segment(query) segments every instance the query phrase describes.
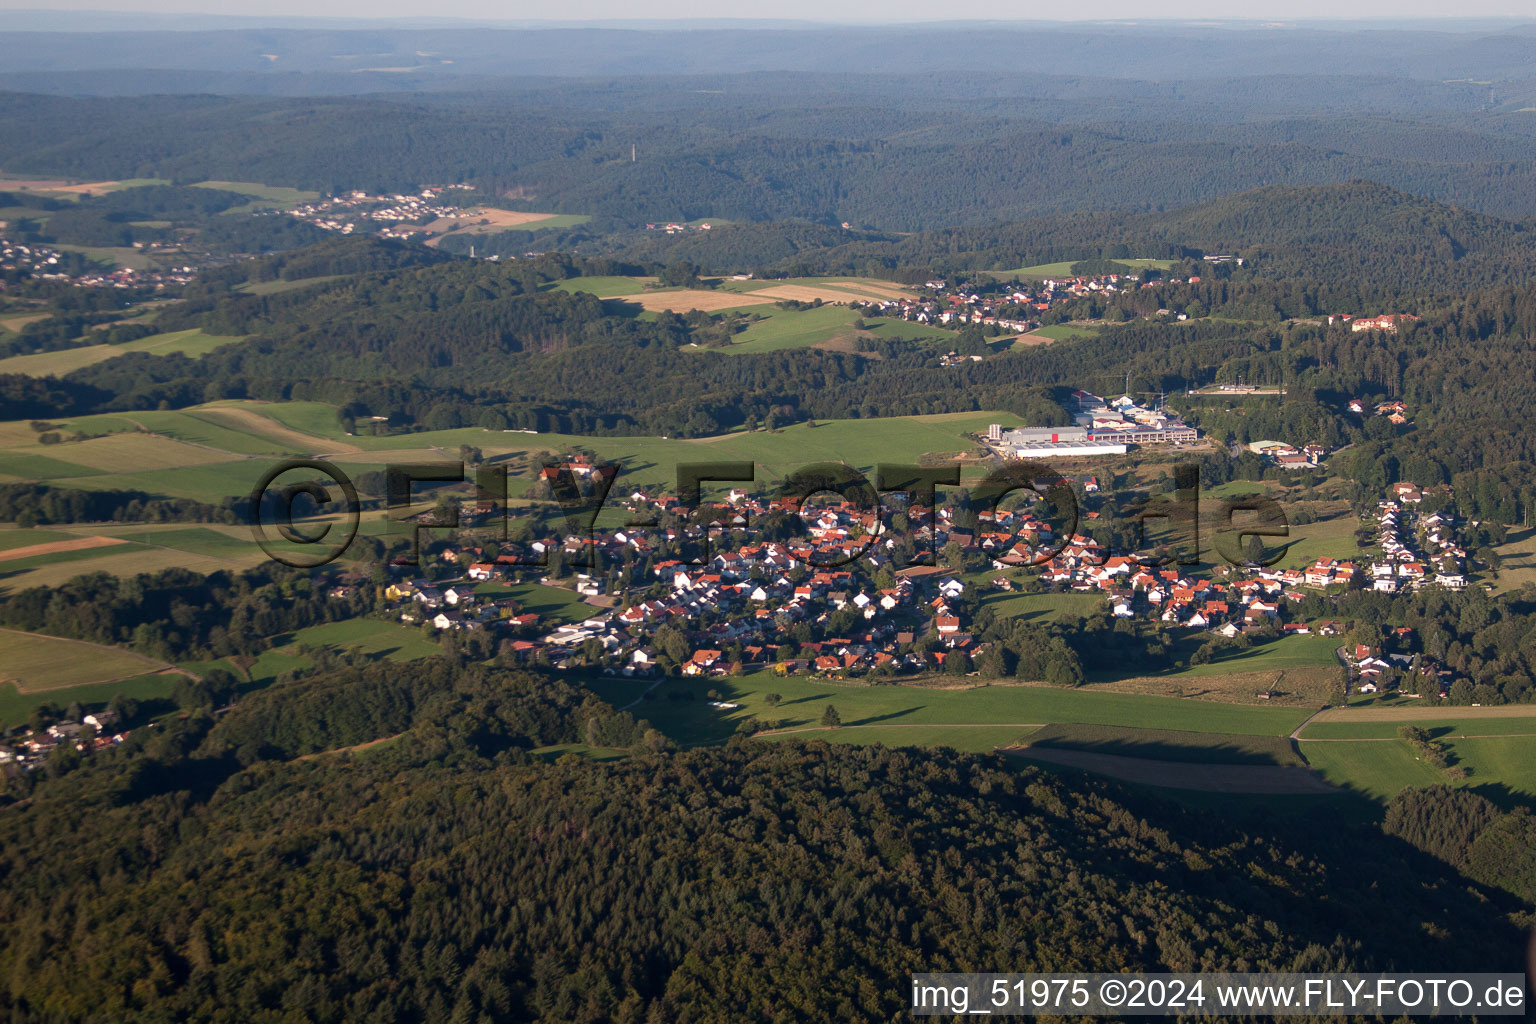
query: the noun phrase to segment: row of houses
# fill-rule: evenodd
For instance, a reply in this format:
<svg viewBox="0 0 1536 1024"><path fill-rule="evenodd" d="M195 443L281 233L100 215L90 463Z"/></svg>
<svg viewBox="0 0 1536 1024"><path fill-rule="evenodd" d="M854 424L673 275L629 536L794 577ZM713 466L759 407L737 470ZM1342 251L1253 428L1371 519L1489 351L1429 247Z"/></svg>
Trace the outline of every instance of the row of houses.
<svg viewBox="0 0 1536 1024"><path fill-rule="evenodd" d="M1437 511L1422 515L1408 505L1389 498L1379 503L1375 526L1380 555L1370 566L1371 587L1378 592L1389 593L1431 585L1460 590L1467 586L1466 553L1459 543L1454 516L1449 512ZM1395 485L1394 492L1412 498L1414 506L1422 499L1422 492L1413 484Z"/></svg>

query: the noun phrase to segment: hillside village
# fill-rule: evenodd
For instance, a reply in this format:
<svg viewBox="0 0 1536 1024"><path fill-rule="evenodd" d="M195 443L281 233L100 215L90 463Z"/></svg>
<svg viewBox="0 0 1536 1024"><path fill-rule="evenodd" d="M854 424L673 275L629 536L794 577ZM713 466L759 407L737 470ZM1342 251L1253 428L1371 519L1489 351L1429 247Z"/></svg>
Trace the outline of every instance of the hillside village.
<svg viewBox="0 0 1536 1024"><path fill-rule="evenodd" d="M677 557L684 549L704 550L704 535L675 498L635 491L621 504L626 512L668 524L655 529L598 529L590 539L551 537L513 548L445 545L437 558L453 575L416 577L402 565L384 593L399 620L453 633L484 634L519 661L626 676L713 676L771 667L780 672L832 676L964 673L996 668L987 651L1000 634L993 616L976 617L991 593L1092 594L1112 620L1179 635L1208 634L1214 642L1347 633L1349 624L1300 614L1302 604L1346 591L1466 587L1465 558L1448 512L1414 513L1423 491L1401 484L1381 502L1375 555L1354 559L1319 558L1303 568L1251 566L1145 566L1084 532L1061 538L1028 508L976 513L971 527L948 506L902 508L906 535L843 502L830 502L805 515L803 537L754 541L754 531L794 510L739 490L732 492L701 562ZM498 593L506 582L536 580L541 586L567 588L587 601L593 613L575 622L549 622ZM1365 693L1379 686L1376 662L1350 657L1341 639L1340 660ZM909 565L914 551L940 551L938 566ZM1096 478L1077 480L1087 496L1100 493ZM566 576L528 565L550 559Z"/></svg>

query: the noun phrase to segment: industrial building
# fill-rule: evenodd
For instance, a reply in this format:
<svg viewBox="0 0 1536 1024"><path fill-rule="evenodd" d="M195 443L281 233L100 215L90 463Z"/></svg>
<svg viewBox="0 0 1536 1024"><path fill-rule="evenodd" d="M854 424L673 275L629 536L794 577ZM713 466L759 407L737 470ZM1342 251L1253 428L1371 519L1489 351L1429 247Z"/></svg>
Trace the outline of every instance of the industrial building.
<svg viewBox="0 0 1536 1024"><path fill-rule="evenodd" d="M1193 442L1199 439L1199 432L1162 409L1145 409L1127 395L1109 402L1089 392L1077 391L1074 395L1073 425L1005 429L999 424L989 425L988 438L1002 455L1020 458L1043 458L1057 455L1065 457L1125 453L1130 444L1144 445Z"/></svg>

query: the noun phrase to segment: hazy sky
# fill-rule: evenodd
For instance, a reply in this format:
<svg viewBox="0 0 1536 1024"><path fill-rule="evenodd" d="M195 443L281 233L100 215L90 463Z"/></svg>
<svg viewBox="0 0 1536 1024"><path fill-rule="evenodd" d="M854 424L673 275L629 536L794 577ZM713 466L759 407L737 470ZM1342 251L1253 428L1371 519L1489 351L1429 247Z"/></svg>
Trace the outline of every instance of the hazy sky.
<svg viewBox="0 0 1536 1024"><path fill-rule="evenodd" d="M1465 0L1450 6L1442 0L1261 0L1238 8L1228 0L1182 0L1175 8L1150 5L1143 0L1100 0L1094 3L1033 3L1016 0L973 0L959 7L922 0L782 0L771 8L727 5L703 0L651 0L641 6L624 0L560 0L554 3L525 0L445 0L425 5L416 0L266 0L261 5L205 0L51 0L45 9L53 12L95 10L271 17L401 18L406 19L449 18L510 20L653 19L698 18L715 22L735 16L868 23L901 21L1135 19L1159 18L1330 19L1436 19L1451 27L1455 18L1516 18L1536 20L1536 7L1531 0ZM0 11L38 10L39 0L0 0Z"/></svg>

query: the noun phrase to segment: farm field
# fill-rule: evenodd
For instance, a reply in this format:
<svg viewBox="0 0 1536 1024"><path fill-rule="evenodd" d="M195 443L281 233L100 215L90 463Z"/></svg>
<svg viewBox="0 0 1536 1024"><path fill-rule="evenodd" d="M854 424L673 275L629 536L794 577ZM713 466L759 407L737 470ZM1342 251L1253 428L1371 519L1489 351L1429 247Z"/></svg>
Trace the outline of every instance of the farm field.
<svg viewBox="0 0 1536 1024"><path fill-rule="evenodd" d="M776 299L708 289L680 289L631 292L601 297L619 299L628 304L636 305L649 312L669 311L679 313L686 313L693 310L716 312L729 309L738 309L771 304Z"/></svg>
<svg viewBox="0 0 1536 1024"><path fill-rule="evenodd" d="M884 318L863 317L864 329L855 328L855 322L860 320L859 311L840 305L827 305L818 308L798 311L765 311L762 320L752 323L735 336L728 347L701 349L696 351L740 354L817 347L842 347L852 350L856 340L862 336L872 339L891 338L949 340L955 337L954 332L922 324Z"/></svg>
<svg viewBox="0 0 1536 1024"><path fill-rule="evenodd" d="M1211 663L1155 675L1126 677L1121 673L1101 671L1089 673L1086 687L1097 690L1223 701L1257 702L1261 693L1274 690L1276 706L1315 709L1324 704L1338 681L1333 638L1291 635L1240 651L1223 652ZM1209 639L1202 633L1180 639L1185 655Z"/></svg>
<svg viewBox="0 0 1536 1024"><path fill-rule="evenodd" d="M1180 674L1192 677L1216 675L1239 671L1279 670L1320 666L1334 667L1338 664L1335 652L1338 645L1337 638L1311 635L1283 637L1239 651L1221 654L1209 664L1188 667Z"/></svg>
<svg viewBox="0 0 1536 1024"><path fill-rule="evenodd" d="M1033 726L966 725L941 726L925 725L887 725L873 724L828 729L818 725L764 734L764 738L778 741L816 739L832 742L865 745L881 744L888 747L919 746L930 748L947 747L963 752L986 753L1021 742L1030 732Z"/></svg>
<svg viewBox="0 0 1536 1024"><path fill-rule="evenodd" d="M10 725L22 723L42 703L54 703L64 708L76 701L89 710L104 706L118 695L137 700L166 699L172 694L179 676L176 672L168 671L140 675L111 682L81 684L63 689L31 693L22 693L13 682L0 682L0 722Z"/></svg>
<svg viewBox="0 0 1536 1024"><path fill-rule="evenodd" d="M743 281L725 280L720 283L719 290L764 297L776 301L787 299L809 302L819 299L825 303L846 303L852 300L880 301L911 297L916 294L912 289L887 281L870 278L846 277L813 277L809 278L770 279Z"/></svg>
<svg viewBox="0 0 1536 1024"><path fill-rule="evenodd" d="M1501 784L1528 797L1536 796L1536 740L1528 736L1499 736L1490 737L1447 738L1446 742L1456 763L1471 770L1472 775L1464 782L1468 785Z"/></svg>
<svg viewBox="0 0 1536 1024"><path fill-rule="evenodd" d="M59 250L79 253L88 259L111 267L144 270L152 269L155 265L155 259L140 249L128 247L111 247L89 246L53 242L52 247ZM159 254L161 260L166 258L165 254Z"/></svg>
<svg viewBox="0 0 1536 1024"><path fill-rule="evenodd" d="M1524 727L1510 724L1536 719L1536 705L1510 705L1483 707L1459 706L1425 706L1415 702L1405 702L1389 707L1372 706L1349 708L1333 708L1320 712L1309 729L1325 724L1361 724L1446 722L1468 731L1497 732L1503 730L1485 727L1501 724L1510 729Z"/></svg>
<svg viewBox="0 0 1536 1024"><path fill-rule="evenodd" d="M593 277L568 279L546 286L552 289L589 292L606 299L624 299L652 312L666 310L681 312L697 309L712 312L730 309L749 309L787 300L845 305L853 301L883 301L914 295L913 290L888 282L865 278L793 278L781 280L718 281L715 287L647 289L643 286L654 283L654 278L634 277ZM564 225L556 219L523 225L528 228Z"/></svg>
<svg viewBox="0 0 1536 1024"><path fill-rule="evenodd" d="M1300 750L1313 768L1335 785L1354 790L1379 801L1388 801L1407 786L1424 787L1449 783L1446 775L1416 758L1409 743L1399 740L1386 741L1334 742L1300 742Z"/></svg>
<svg viewBox="0 0 1536 1024"><path fill-rule="evenodd" d="M55 445L14 443L0 452L0 479L44 480L64 486L133 490L212 503L247 494L271 463L260 456L322 454L353 470L398 461L451 461L459 444L476 444L491 458L583 448L626 465L620 486L674 486L677 464L709 460L751 460L759 466L759 483L769 484L793 469L815 461L846 462L867 471L880 463L912 462L925 455L975 453L975 445L964 435L984 432L989 423L1021 424L1011 413L983 412L795 424L776 431L739 432L701 439L540 434L475 428L385 436L346 436L335 418L335 408L317 403L270 404L223 402L172 412L140 412L83 417L57 425L61 430L111 435ZM24 422L0 423L0 439L37 436Z"/></svg>
<svg viewBox="0 0 1536 1024"><path fill-rule="evenodd" d="M261 295L268 295L291 291L311 286L318 286L339 279L344 275L318 275L318 276L299 278L290 280L278 279L247 283L239 286L238 290L246 294Z"/></svg>
<svg viewBox="0 0 1536 1024"><path fill-rule="evenodd" d="M1041 338L1057 341L1071 340L1098 336L1099 328L1089 326L1069 323L1042 326L1023 338Z"/></svg>
<svg viewBox="0 0 1536 1024"><path fill-rule="evenodd" d="M1512 531L1508 536L1506 543L1496 549L1501 565L1494 585L1497 592L1504 593L1518 590L1529 584L1536 584L1536 528L1528 528L1522 531Z"/></svg>
<svg viewBox="0 0 1536 1024"><path fill-rule="evenodd" d="M313 191L281 186L271 186L259 183L235 181L209 180L196 183L194 187L198 187L238 193L250 196L256 200L262 200L269 204L284 206L292 206L320 199L320 193Z"/></svg>
<svg viewBox="0 0 1536 1024"><path fill-rule="evenodd" d="M836 706L844 726L902 726L906 744L929 745L931 730L950 730L959 726L994 726L1019 736L1044 724L1069 722L1157 729L1181 729L1245 735L1286 736L1307 717L1307 710L1255 706L1023 685L978 686L965 689L942 689L913 686L857 686L803 677L780 677L769 669L734 677L721 677L695 682L669 681L633 710L682 744L723 742L747 716L779 721L784 730L818 728L827 703ZM630 703L647 683L604 680L589 684L598 694L620 706ZM733 711L710 708L704 696L711 688L741 707ZM784 700L774 709L763 699L770 693L779 693ZM694 700L671 700L667 695L672 691L692 693Z"/></svg>
<svg viewBox="0 0 1536 1024"><path fill-rule="evenodd" d="M42 542L24 546L0 549L0 562L23 561L52 554L81 551L125 543L121 539L100 536L90 537L70 537L58 535L66 539Z"/></svg>
<svg viewBox="0 0 1536 1024"><path fill-rule="evenodd" d="M1151 760L1094 751L1027 746L1007 751L1012 755L1028 761L1043 762L1063 768L1087 771L1136 784L1214 794L1242 794L1250 796L1295 795L1335 796L1341 792L1316 774L1300 766Z"/></svg>
<svg viewBox="0 0 1536 1024"><path fill-rule="evenodd" d="M0 178L0 189L7 191L20 191L55 195L60 198L77 198L83 195L151 185L169 185L170 180L155 178L141 178L75 183L62 179L48 179Z"/></svg>
<svg viewBox="0 0 1536 1024"><path fill-rule="evenodd" d="M1471 786L1502 785L1519 792L1536 795L1536 705L1512 705L1492 707L1433 706L1405 703L1394 706L1330 709L1320 712L1299 735L1302 753L1334 781L1352 786L1379 799L1389 798L1406 786L1444 784ZM1468 778L1456 781L1418 760L1410 744L1398 737L1398 730L1405 724L1416 725L1447 746L1454 756L1454 763L1471 771Z"/></svg>
<svg viewBox="0 0 1536 1024"><path fill-rule="evenodd" d="M436 245L447 235L488 235L515 230L527 231L577 226L590 220L588 215L540 213L513 211L487 207L463 210L460 217L440 217L426 224L422 229L429 236L425 244Z"/></svg>
<svg viewBox="0 0 1536 1024"><path fill-rule="evenodd" d="M201 572L238 571L258 565L268 559L244 525L206 524L118 524L112 523L0 531L0 593L38 586L55 586L81 573L98 571L121 576L179 567ZM376 524L364 523L358 533L367 535Z"/></svg>
<svg viewBox="0 0 1536 1024"><path fill-rule="evenodd" d="M116 345L102 344L77 347L10 357L0 360L0 374L11 373L33 376L59 376L130 352L146 352L152 354L181 354L197 357L224 345L243 339L239 337L210 335L198 328L155 335Z"/></svg>
<svg viewBox="0 0 1536 1024"><path fill-rule="evenodd" d="M118 648L12 630L0 630L0 681L12 682L21 693L30 694L55 691L83 685L105 683L169 669L167 663Z"/></svg>
<svg viewBox="0 0 1536 1024"><path fill-rule="evenodd" d="M1536 706L1517 706L1487 709L1458 707L1424 708L1411 706L1392 710L1398 713L1396 720L1386 720L1375 715L1390 709L1371 708L1331 709L1320 714L1303 730L1300 739L1307 740L1348 739L1395 739L1402 724L1412 724L1423 728L1436 738L1449 740L1460 737L1536 736ZM1521 717L1501 716L1469 717L1464 713L1482 711L1525 711ZM1531 756L1536 760L1536 741L1532 741Z"/></svg>
<svg viewBox="0 0 1536 1024"><path fill-rule="evenodd" d="M574 293L587 293L604 297L619 297L638 294L644 291L645 284L653 283L655 279L617 276L591 276L574 278L559 281L543 286L548 290L553 290Z"/></svg>
<svg viewBox="0 0 1536 1024"><path fill-rule="evenodd" d="M15 550L61 542L68 542L78 539L74 534L47 529L19 529L8 524L0 525L0 560L11 555Z"/></svg>
<svg viewBox="0 0 1536 1024"><path fill-rule="evenodd" d="M1167 729L1149 729L1070 723L1047 726L1029 735L1024 743L1031 747L1079 750L1152 760L1222 764L1257 764L1306 766L1287 738Z"/></svg>
<svg viewBox="0 0 1536 1024"><path fill-rule="evenodd" d="M1078 260L1068 260L1049 264L1037 265L1002 271L987 271L990 276L1002 278L1059 278L1072 276L1072 267ZM1167 270L1173 265L1173 261L1165 259L1139 258L1135 259L1117 259L1112 261L1135 269L1154 269Z"/></svg>

